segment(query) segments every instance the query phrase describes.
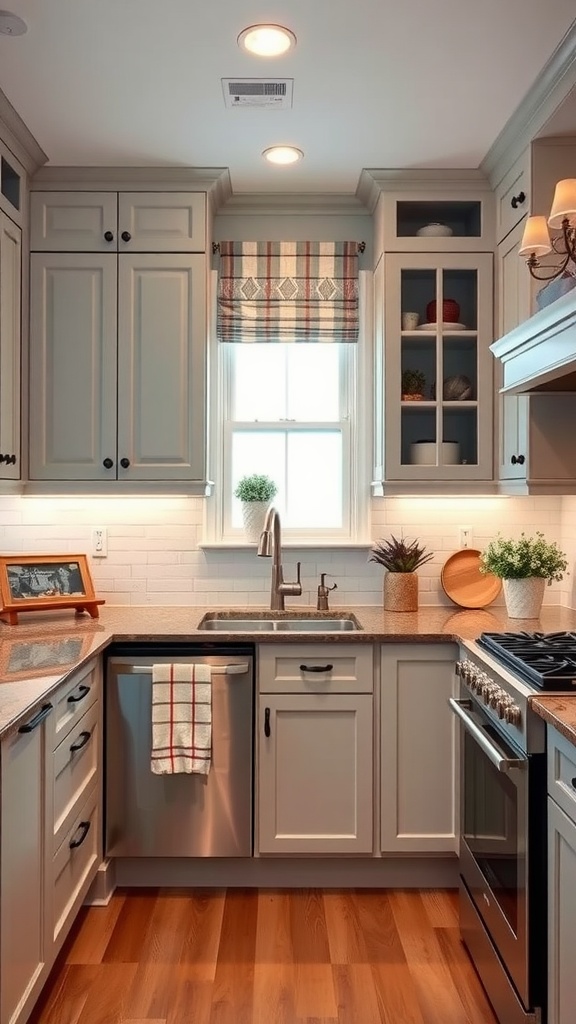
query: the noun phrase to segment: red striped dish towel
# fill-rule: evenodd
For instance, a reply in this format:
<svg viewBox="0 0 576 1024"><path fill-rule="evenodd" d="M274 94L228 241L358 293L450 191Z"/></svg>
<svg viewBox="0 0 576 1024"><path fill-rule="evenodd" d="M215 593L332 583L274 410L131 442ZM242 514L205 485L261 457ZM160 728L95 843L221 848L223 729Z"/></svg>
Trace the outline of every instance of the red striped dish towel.
<svg viewBox="0 0 576 1024"><path fill-rule="evenodd" d="M156 774L195 773L208 774L211 766L211 735L212 731L211 684L211 669L207 664L167 663L152 665L152 734L151 771Z"/></svg>

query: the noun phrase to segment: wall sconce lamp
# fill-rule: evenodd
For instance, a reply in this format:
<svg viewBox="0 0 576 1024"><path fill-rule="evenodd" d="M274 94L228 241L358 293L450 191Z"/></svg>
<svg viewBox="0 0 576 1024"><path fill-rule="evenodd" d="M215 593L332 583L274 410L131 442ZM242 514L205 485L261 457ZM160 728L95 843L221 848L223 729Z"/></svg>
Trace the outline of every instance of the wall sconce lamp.
<svg viewBox="0 0 576 1024"><path fill-rule="evenodd" d="M556 184L554 198L549 217L539 216L530 216L527 220L518 254L528 257L526 261L531 275L536 279L548 281L560 276L565 270L570 261L576 263L576 179L563 179ZM538 258L553 252L562 258L558 265L545 268L548 272L542 273L536 272L541 266ZM551 238L549 228L557 230L561 229L562 234Z"/></svg>

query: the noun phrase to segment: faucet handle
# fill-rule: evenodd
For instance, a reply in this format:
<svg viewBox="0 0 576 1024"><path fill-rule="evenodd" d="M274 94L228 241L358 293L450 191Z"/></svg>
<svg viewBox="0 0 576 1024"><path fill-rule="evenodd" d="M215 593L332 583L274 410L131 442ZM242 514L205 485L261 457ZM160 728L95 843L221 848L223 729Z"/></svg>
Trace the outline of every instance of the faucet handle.
<svg viewBox="0 0 576 1024"><path fill-rule="evenodd" d="M289 582L283 581L279 584L278 589L279 592L285 595L294 596L300 596L302 593L301 574L300 576L301 568L301 563L299 560L296 565L297 571L297 577L295 582Z"/></svg>

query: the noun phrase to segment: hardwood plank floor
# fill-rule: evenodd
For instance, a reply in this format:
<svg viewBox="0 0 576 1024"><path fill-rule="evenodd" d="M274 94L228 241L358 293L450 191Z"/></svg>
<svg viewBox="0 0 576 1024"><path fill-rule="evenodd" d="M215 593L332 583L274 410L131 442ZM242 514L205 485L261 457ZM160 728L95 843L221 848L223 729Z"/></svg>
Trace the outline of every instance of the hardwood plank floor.
<svg viewBox="0 0 576 1024"><path fill-rule="evenodd" d="M30 1024L497 1024L490 1007L458 935L457 900L455 892L403 890L143 890L117 891L108 907L83 909L30 1019Z"/></svg>

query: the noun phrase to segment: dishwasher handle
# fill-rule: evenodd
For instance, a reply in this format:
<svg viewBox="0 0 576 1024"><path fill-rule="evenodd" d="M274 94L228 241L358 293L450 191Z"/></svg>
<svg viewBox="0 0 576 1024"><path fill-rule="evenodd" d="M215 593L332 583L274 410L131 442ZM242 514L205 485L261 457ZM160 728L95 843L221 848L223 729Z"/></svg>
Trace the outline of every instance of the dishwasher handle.
<svg viewBox="0 0 576 1024"><path fill-rule="evenodd" d="M244 675L248 673L250 668L248 663L234 663L218 666L211 666L211 673L217 675ZM122 666L122 672L125 674L151 674L154 666L150 665L130 665Z"/></svg>

